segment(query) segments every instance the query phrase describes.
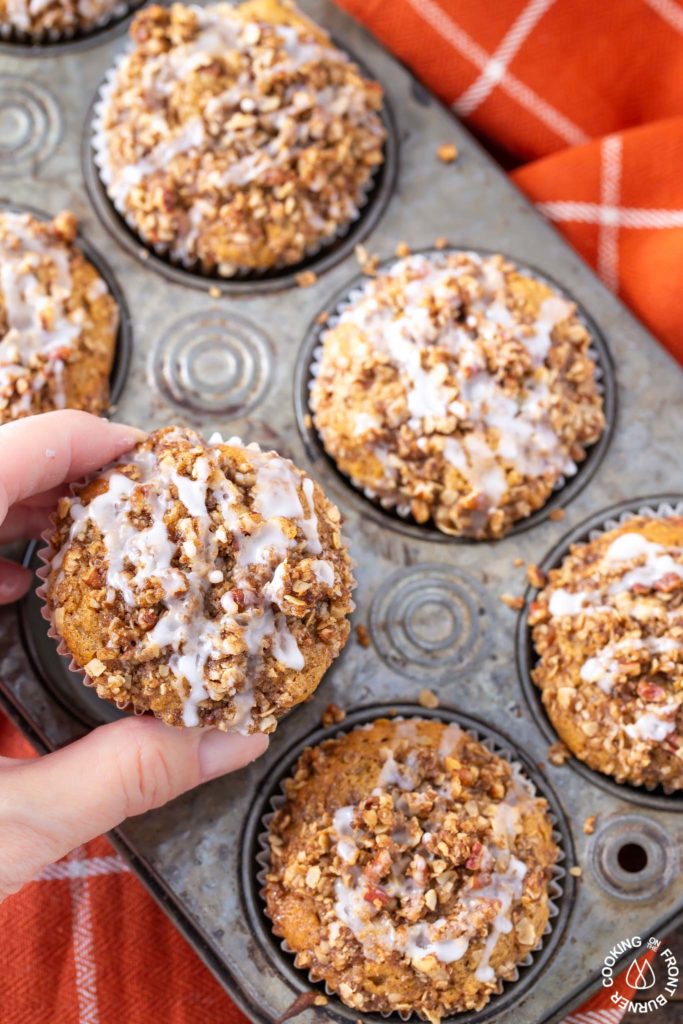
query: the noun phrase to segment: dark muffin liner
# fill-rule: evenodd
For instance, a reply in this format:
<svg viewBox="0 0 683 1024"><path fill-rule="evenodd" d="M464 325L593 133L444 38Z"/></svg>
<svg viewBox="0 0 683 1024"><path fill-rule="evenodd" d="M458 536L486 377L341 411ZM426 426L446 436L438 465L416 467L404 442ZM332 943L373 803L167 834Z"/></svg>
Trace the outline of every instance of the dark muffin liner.
<svg viewBox="0 0 683 1024"><path fill-rule="evenodd" d="M544 574L559 566L569 553L571 546L592 541L638 516L657 518L683 514L683 495L658 495L622 502L586 519L565 536L538 565ZM528 609L539 593L539 588L528 586L525 595L525 604L518 618L516 640L517 665L526 701L537 725L551 744L560 741L543 705L540 688L534 684L531 674L538 661L528 620ZM592 783L623 800L658 810L683 811L683 791L669 789L663 785L653 786L637 786L628 782L621 783L609 776L591 768L571 753L566 763Z"/></svg>
<svg viewBox="0 0 683 1024"><path fill-rule="evenodd" d="M331 298L324 311L329 314L322 324L317 316L310 325L298 356L295 374L295 402L298 425L309 457L316 464L327 464L362 503L362 512L371 515L384 526L389 526L419 539L427 539L450 543L483 543L478 539L462 535L451 535L439 530L430 522L419 524L413 519L408 505L390 497L380 496L340 470L332 456L328 454L315 424L315 416L309 404L309 393L318 374L323 347L323 335L337 324L340 315L362 296L368 276L359 274ZM526 518L516 522L500 540L519 534L545 521L553 510L564 507L585 487L597 470L609 446L616 419L616 383L613 364L605 339L594 321L572 294L547 275L507 254L503 254L523 273L548 285L563 298L576 306L578 319L592 337L589 353L595 364L597 386L603 400L605 427L599 439L586 449L586 456L578 465L576 473L570 477L561 477L557 480L552 494L543 506ZM412 250L411 254L432 257L462 252L484 257L494 255L494 251L464 245ZM400 260L393 257L379 264L377 275L385 273Z"/></svg>
<svg viewBox="0 0 683 1024"><path fill-rule="evenodd" d="M539 944L518 963L514 978L501 980L486 1006L478 1011L463 1012L450 1019L459 1024L473 1024L488 1020L518 1000L537 979L560 941L568 919L573 898L574 881L563 864L574 862L573 844L563 811L555 795L533 764L504 737L477 720L446 708L429 710L417 705L401 704L365 707L350 712L343 723L309 733L285 753L257 788L259 795L247 821L242 839L242 888L246 912L255 935L268 957L296 992L318 992L330 999L325 1011L345 1020L374 1022L418 1020L418 1015L366 1013L345 1005L338 994L329 988L320 976L294 965L295 951L273 934L263 892L270 863L269 832L274 813L286 801L282 784L291 775L295 765L304 749L343 735L383 717L399 720L413 718L430 719L458 725L490 751L511 763L519 765L539 796L548 802L553 838L560 852L548 886L549 902L549 919Z"/></svg>
<svg viewBox="0 0 683 1024"><path fill-rule="evenodd" d="M383 213L393 189L396 175L398 141L393 117L385 96L379 115L385 131L384 161L372 170L361 191L354 217L338 226L332 235L312 243L303 259L294 263L280 262L272 267L261 270L236 267L230 275L204 269L200 260L173 256L167 243L151 244L140 233L134 217L125 207L109 197L107 180L107 139L103 118L115 86L118 72L128 54L127 50L117 58L101 84L87 120L83 154L86 183L93 203L108 228L128 251L166 276L201 289L214 285L227 292L273 291L297 285L296 277L305 270L312 270L321 273L345 257L373 229ZM364 65L345 47L340 47L368 78L375 78Z"/></svg>

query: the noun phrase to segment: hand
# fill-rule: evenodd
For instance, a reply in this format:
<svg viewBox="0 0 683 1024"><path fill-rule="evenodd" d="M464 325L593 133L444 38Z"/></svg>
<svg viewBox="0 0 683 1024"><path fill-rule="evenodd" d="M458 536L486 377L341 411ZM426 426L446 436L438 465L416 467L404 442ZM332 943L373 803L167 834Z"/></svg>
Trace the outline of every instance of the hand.
<svg viewBox="0 0 683 1024"><path fill-rule="evenodd" d="M0 758L0 899L14 892L44 868L80 844L118 825L122 820L161 805L198 784L244 766L266 750L268 738L260 733L247 737L206 729L174 729L153 718L131 717L96 729L84 738L46 757L24 760ZM68 481L77 480L123 454L144 436L140 431L76 411L62 411L31 417L0 427L0 544L39 534L49 526L49 516ZM30 571L11 561L0 559L0 604L17 600L30 588L32 577Z"/></svg>

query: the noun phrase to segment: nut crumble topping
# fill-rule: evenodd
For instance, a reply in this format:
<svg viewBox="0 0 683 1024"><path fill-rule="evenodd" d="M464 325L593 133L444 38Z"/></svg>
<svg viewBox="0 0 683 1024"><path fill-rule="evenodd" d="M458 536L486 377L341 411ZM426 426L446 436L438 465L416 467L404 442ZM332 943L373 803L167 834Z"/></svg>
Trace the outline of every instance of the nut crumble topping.
<svg viewBox="0 0 683 1024"><path fill-rule="evenodd" d="M529 617L539 661L533 674L549 716L564 743L589 766L625 782L651 787L660 784L671 790L683 787L683 517L661 519L638 517L588 543L574 546L560 567L549 572L548 583L531 605Z"/></svg>
<svg viewBox="0 0 683 1024"><path fill-rule="evenodd" d="M311 393L313 417L326 450L348 476L370 496L423 524L431 520L445 533L483 538L503 536L516 521L541 508L561 479L572 474L605 427L595 365L589 354L590 336L576 316L575 307L543 283L524 275L501 256L482 258L473 253L455 252L414 256L398 261L353 293L348 304L325 331Z"/></svg>
<svg viewBox="0 0 683 1024"><path fill-rule="evenodd" d="M106 97L95 147L103 181L114 204L146 242L188 265L198 262L205 269L229 276L242 269L263 269L295 263L335 235L357 216L375 168L382 162L385 132L379 115L383 95L378 84L363 78L356 65L331 43L326 34L293 7L275 0L250 0L240 5L147 7L134 18L130 32L135 47L118 66Z"/></svg>
<svg viewBox="0 0 683 1024"><path fill-rule="evenodd" d="M114 356L118 323L118 309L104 281L74 243L77 227L74 215L65 211L49 222L43 222L29 214L0 211L0 423L37 413L69 407L99 413L108 407L108 379Z"/></svg>
<svg viewBox="0 0 683 1024"><path fill-rule="evenodd" d="M85 668L100 696L142 710L149 709L172 725L211 725L244 732L274 730L278 717L311 694L348 637L353 582L338 511L310 478L276 453L215 436L207 443L192 430L169 428L156 432L69 499L62 499L57 515L47 592L54 625L77 662Z"/></svg>
<svg viewBox="0 0 683 1024"><path fill-rule="evenodd" d="M285 786L286 802L275 814L270 829L271 860L264 893L275 931L295 953L297 966L307 969L312 980L323 980L349 1006L361 1012L414 1012L435 1024L446 1014L483 1007L502 980L515 977L517 963L538 945L548 919L548 879L557 855L545 802L537 797L518 767L493 754L458 727L435 721L382 719L305 751Z"/></svg>

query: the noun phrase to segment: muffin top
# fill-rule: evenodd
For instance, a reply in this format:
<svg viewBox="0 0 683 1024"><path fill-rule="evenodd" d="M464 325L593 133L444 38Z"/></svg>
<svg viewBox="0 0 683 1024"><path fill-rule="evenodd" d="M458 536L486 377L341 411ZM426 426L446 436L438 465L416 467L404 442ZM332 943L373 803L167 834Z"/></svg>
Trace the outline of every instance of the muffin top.
<svg viewBox="0 0 683 1024"><path fill-rule="evenodd" d="M576 307L539 280L529 277L499 254L484 258L468 251L408 256L355 291L324 335L311 393L314 421L326 450L356 485L420 523L431 521L444 533L492 539L504 535L514 523L542 506L561 479L574 473L588 446L596 441L604 428L602 402L589 349L591 337L576 315Z"/></svg>
<svg viewBox="0 0 683 1024"><path fill-rule="evenodd" d="M559 735L572 752L591 767L626 782L651 787L662 784L669 790L683 787L683 517L662 518L637 517L585 544L575 545L559 567L550 572L547 585L531 605L529 617L539 661L533 673L549 715Z"/></svg>
<svg viewBox="0 0 683 1024"><path fill-rule="evenodd" d="M504 980L516 977L516 965L539 944L549 916L548 880L558 853L545 801L538 798L518 767L491 752L456 725L418 719L379 720L305 751L283 788L287 798L269 827L270 859L263 896L275 931L296 955L296 965L307 969L312 980L323 980L351 1007L362 1012L414 1012L435 1023L444 1015L483 1007Z"/></svg>
<svg viewBox="0 0 683 1024"><path fill-rule="evenodd" d="M77 31L86 31L105 21L115 10L129 6L118 0L38 0L0 0L0 26L8 26L22 33L26 33L36 38L47 36L51 37L64 34L71 35Z"/></svg>
<svg viewBox="0 0 683 1024"><path fill-rule="evenodd" d="M97 413L106 409L109 403L109 377L114 357L118 324L118 309L104 281L74 243L77 226L74 215L64 211L52 221L41 221L29 214L2 211L0 217L0 423L32 414L68 407Z"/></svg>
<svg viewBox="0 0 683 1024"><path fill-rule="evenodd" d="M382 161L384 129L377 112L383 99L379 85L363 78L356 65L330 43L328 36L292 7L273 0L251 0L239 5L145 7L130 26L134 49L118 66L104 100L95 147L102 178L112 200L147 243L159 247L188 266L199 262L204 270L228 276L243 268L261 270L298 261L356 217L374 168Z"/></svg>
<svg viewBox="0 0 683 1024"><path fill-rule="evenodd" d="M311 479L279 454L215 436L207 443L192 430L166 427L149 438L58 505L46 595L54 627L79 667L83 668L101 696L139 710L150 710L172 725L211 725L242 732L274 730L278 717L312 693L349 634L347 615L352 608L350 559L340 535L340 514Z"/></svg>

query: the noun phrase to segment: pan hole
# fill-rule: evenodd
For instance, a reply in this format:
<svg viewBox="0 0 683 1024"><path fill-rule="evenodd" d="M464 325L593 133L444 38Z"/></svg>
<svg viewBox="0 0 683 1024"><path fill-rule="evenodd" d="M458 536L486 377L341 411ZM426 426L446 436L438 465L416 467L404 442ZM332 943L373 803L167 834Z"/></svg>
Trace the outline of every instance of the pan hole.
<svg viewBox="0 0 683 1024"><path fill-rule="evenodd" d="M632 874L637 874L644 870L648 862L648 857L646 849L639 843L635 842L627 842L620 847L617 854L617 859L620 867L625 871Z"/></svg>

